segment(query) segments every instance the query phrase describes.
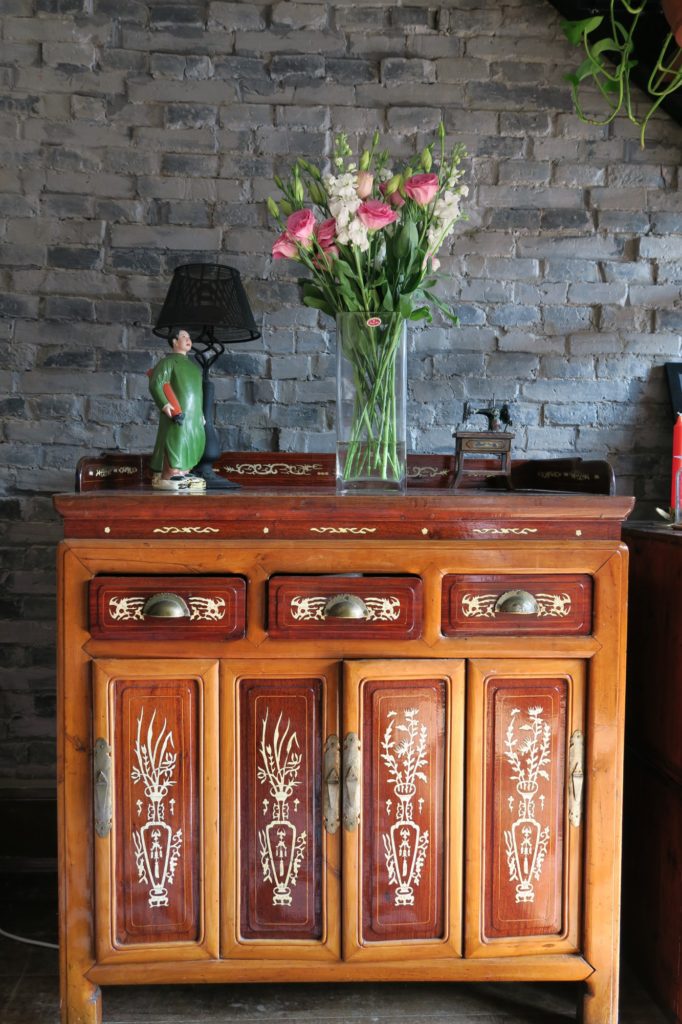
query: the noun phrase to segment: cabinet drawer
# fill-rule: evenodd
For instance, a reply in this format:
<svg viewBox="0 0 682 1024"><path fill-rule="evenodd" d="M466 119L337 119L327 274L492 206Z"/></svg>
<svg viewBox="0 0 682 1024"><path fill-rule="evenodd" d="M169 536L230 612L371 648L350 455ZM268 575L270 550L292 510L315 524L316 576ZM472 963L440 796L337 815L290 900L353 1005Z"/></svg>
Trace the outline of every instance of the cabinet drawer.
<svg viewBox="0 0 682 1024"><path fill-rule="evenodd" d="M421 637L422 619L422 582L419 577L403 576L322 575L318 576L275 576L268 581L268 628L270 636L284 638L333 638L350 637L354 639L381 638L412 639Z"/></svg>
<svg viewBox="0 0 682 1024"><path fill-rule="evenodd" d="M443 580L442 595L442 631L444 635L478 634L516 635L521 634L545 635L550 634L589 634L592 627L592 578L588 575L488 575L446 575Z"/></svg>
<svg viewBox="0 0 682 1024"><path fill-rule="evenodd" d="M131 576L102 577L91 580L89 595L90 631L94 639L138 639L159 640L201 638L227 640L243 637L245 630L245 581L240 577L139 577Z"/></svg>

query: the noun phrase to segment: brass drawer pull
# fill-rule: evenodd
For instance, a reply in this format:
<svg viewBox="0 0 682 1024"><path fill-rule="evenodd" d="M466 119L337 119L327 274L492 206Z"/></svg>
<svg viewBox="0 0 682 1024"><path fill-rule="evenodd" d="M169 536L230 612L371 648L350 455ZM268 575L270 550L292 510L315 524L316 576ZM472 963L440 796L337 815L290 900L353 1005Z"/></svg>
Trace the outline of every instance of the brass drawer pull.
<svg viewBox="0 0 682 1024"><path fill-rule="evenodd" d="M368 614L368 608L366 604L360 597L350 594L337 594L328 599L324 607L324 616L330 618L363 620L367 618Z"/></svg>
<svg viewBox="0 0 682 1024"><path fill-rule="evenodd" d="M510 590L500 595L494 606L495 613L500 612L517 615L534 615L538 614L538 604L535 598L530 592L523 590Z"/></svg>
<svg viewBox="0 0 682 1024"><path fill-rule="evenodd" d="M184 599L175 593L157 593L147 599L143 607L142 613L144 617L161 619L174 618L191 618L190 609Z"/></svg>

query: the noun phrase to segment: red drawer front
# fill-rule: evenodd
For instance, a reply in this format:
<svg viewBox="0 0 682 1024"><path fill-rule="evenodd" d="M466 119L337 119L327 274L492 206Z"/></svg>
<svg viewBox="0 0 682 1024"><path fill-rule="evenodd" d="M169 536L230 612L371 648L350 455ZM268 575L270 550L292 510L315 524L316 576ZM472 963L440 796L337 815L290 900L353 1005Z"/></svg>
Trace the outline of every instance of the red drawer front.
<svg viewBox="0 0 682 1024"><path fill-rule="evenodd" d="M269 636L284 638L343 638L362 639L391 637L401 639L413 639L421 637L422 621L422 580L418 577L395 577L327 576L275 576L268 581ZM358 611L363 617L339 617L339 612Z"/></svg>
<svg viewBox="0 0 682 1024"><path fill-rule="evenodd" d="M487 575L448 575L444 577L442 591L442 633L447 636L467 634L489 634L506 635L533 634L537 635L558 634L564 635L589 634L592 628L592 577L588 575L568 575L562 574L536 576L491 574Z"/></svg>
<svg viewBox="0 0 682 1024"><path fill-rule="evenodd" d="M181 640L197 637L224 640L242 638L245 632L245 580L239 577L126 577L97 577L91 581L89 594L90 632L94 638L115 639Z"/></svg>

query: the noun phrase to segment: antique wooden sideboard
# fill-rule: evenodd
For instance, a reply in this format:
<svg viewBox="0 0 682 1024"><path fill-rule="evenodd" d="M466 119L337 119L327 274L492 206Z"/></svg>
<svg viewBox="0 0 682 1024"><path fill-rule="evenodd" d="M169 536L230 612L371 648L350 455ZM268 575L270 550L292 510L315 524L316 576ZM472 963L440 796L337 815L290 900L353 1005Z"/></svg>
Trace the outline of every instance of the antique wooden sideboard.
<svg viewBox="0 0 682 1024"><path fill-rule="evenodd" d="M626 783L625 794L623 936L626 951L673 1021L682 1024L682 747L682 532L664 525L633 523L623 532L630 551L630 589L628 679L628 709L626 733Z"/></svg>
<svg viewBox="0 0 682 1024"><path fill-rule="evenodd" d="M604 495L495 492L417 485L404 496L339 496L309 479L315 459L271 462L251 456L248 487L232 492L171 496L139 486L56 496L66 535L59 549L59 728L61 976L63 1024L96 1024L101 1018L100 986L135 983L363 980L557 980L582 982L578 1009L584 1024L616 1024L627 553L619 534L632 500Z"/></svg>

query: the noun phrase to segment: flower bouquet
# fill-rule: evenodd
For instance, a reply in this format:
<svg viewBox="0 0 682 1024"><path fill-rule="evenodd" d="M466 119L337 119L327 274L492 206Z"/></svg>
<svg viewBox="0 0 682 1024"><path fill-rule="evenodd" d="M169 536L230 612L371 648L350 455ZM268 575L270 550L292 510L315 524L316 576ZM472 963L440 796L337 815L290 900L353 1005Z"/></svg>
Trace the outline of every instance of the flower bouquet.
<svg viewBox="0 0 682 1024"><path fill-rule="evenodd" d="M431 320L434 306L455 324L457 319L450 307L433 293L439 279L437 253L462 216L459 200L469 192L461 182L460 163L466 151L459 145L446 154L443 124L439 126L437 155L433 141L399 171L388 166L388 151L377 151L378 132L358 160L354 160L345 134L337 136L329 173L299 157L288 179L274 178L283 198L268 200L268 208L282 230L272 248L273 258L296 260L311 272L302 283L304 303L337 319L337 482L340 490L365 489L404 489L406 480L405 378L407 321Z"/></svg>

